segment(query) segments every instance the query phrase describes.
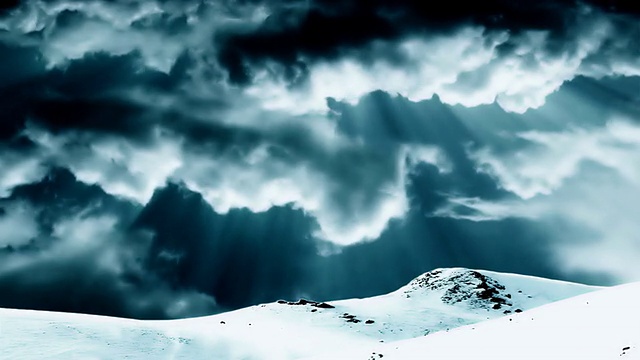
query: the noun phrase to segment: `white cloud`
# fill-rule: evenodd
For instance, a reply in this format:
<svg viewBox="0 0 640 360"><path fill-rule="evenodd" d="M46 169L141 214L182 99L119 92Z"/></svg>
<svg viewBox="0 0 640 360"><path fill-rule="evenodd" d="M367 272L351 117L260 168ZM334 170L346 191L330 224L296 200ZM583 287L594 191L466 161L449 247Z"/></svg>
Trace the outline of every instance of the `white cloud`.
<svg viewBox="0 0 640 360"><path fill-rule="evenodd" d="M519 35L486 32L483 28L465 28L452 35L405 39L393 45L408 61L400 66L378 58L366 65L353 58L310 64L310 76L307 88L292 88L258 71L255 85L245 90L247 97L223 97L244 107L213 114L211 108L191 106L178 95L162 97L131 89L129 100L183 112L218 125L249 129L264 140L243 150L240 144L228 151L208 152L188 148L180 137L157 134L150 144L143 145L110 137L98 139L82 133L54 135L31 128L26 133L42 148L38 159L19 161L0 160L0 166L12 170L0 176L0 192L8 193L12 186L34 180L42 175L41 164L50 162L69 167L81 181L100 184L107 192L145 203L167 179L183 180L222 213L238 206L262 212L272 206L293 202L318 219L324 238L344 245L376 237L392 218L402 217L408 206L404 189L407 171L419 161L434 164L442 172L451 171L451 165L438 150L410 146L378 151L336 134L335 125L322 116L314 118L308 114L326 113L326 96L354 103L363 95L378 89L401 94L413 100L430 99L435 93L446 103L470 106L496 102L507 110L518 112L543 105L546 96L577 75L599 76L637 71L640 55L613 60L630 38L620 31L618 23L600 13L585 12L569 30L564 48L554 54L548 49L554 40L548 33L527 31ZM24 13L0 25L15 35L43 29L42 48L45 59L54 67L98 50L120 55L138 49L146 65L166 72L185 49L196 55L193 71L214 72L217 76L201 77L185 88L193 100L219 100L215 93L221 88L228 90L216 67L213 37L220 28L236 22L244 27L265 19L265 8L256 8L242 20L229 19L212 4L196 10L191 2L176 10L163 2L134 2L127 5L117 2L36 1ZM615 122L600 134L582 130L565 134L524 133L519 136L533 145L524 153L503 156L486 149L473 154L482 171L490 173L506 189L526 199L553 192L576 173L585 161L595 161L614 169L630 180L637 181L639 164L620 161L620 144L639 149L626 123ZM161 15L186 15L188 26L180 34L170 34L150 28L132 27L132 22ZM475 200L460 198L457 206L500 218L509 215L504 208L489 208ZM63 10L78 10L86 17L69 28L56 28L53 18ZM307 136L303 139L283 139L278 130L291 130L294 123L303 129L292 136ZM307 148L287 147L286 141L308 141ZM272 149L287 151L287 158L272 154ZM284 110L285 116L273 116L274 110ZM606 43L608 47L603 57L597 57ZM291 113L308 115L293 118Z"/></svg>
<svg viewBox="0 0 640 360"><path fill-rule="evenodd" d="M398 52L405 55L407 63L400 66L378 59L366 65L349 58L311 65L308 86L303 90L289 88L286 83L274 80L267 71L259 73L256 84L245 92L260 99L266 108L285 110L295 113L303 113L324 110L327 96L354 104L362 96L376 89L396 93L415 101L428 99L437 94L443 102L471 107L496 102L507 111L522 113L531 108L537 108L543 105L547 96L559 89L563 83L580 75L599 77L618 74L629 75L640 75L640 54L630 55L626 46L640 30L622 20L609 18L598 12L585 9L568 31L567 39L557 40L547 31L526 31L519 35L510 35L506 32L489 34L482 28L464 28L454 35L407 39L395 45ZM564 41L562 50L557 54L547 50L556 41ZM506 43L515 48L507 53L502 48ZM626 29L630 26L636 32L631 34Z"/></svg>
<svg viewBox="0 0 640 360"><path fill-rule="evenodd" d="M0 248L8 246L17 247L28 244L29 242L37 237L39 232L37 223L35 218L36 212L25 204L12 203L2 206L3 211L0 214Z"/></svg>
<svg viewBox="0 0 640 360"><path fill-rule="evenodd" d="M433 164L443 171L449 171L450 165L436 148L407 147L395 152L383 155L370 154L367 149L358 149L358 146L350 145L340 149L333 148L320 150L329 152L319 155L331 166L345 166L348 174L330 174L328 169L319 168L312 163L313 159L297 161L293 164L267 154L262 147L247 155L245 162L232 158L189 155L183 166L173 174L173 178L183 180L189 188L199 192L219 213L234 208L246 207L255 212L265 211L271 207L293 203L314 217L320 226L318 237L340 245L347 245L376 238L384 230L391 219L402 217L409 207L405 191L406 175L414 165L425 162ZM357 164L343 162L343 156L349 161L355 157L361 160ZM409 160L408 169L404 160Z"/></svg>
<svg viewBox="0 0 640 360"><path fill-rule="evenodd" d="M499 221L508 218L535 218L540 215L538 209L530 204L524 204L518 201L504 201L496 202L486 201L476 197L471 198L467 197L457 197L453 196L448 199L446 204L426 216L433 217L447 217L455 219L466 220L477 222L488 221Z"/></svg>
<svg viewBox="0 0 640 360"><path fill-rule="evenodd" d="M428 216L436 216L480 222L485 221L498 221L510 218L530 219L535 221L538 227L555 240L550 246L558 268L568 274L576 272L601 272L612 276L614 280L620 283L640 280L640 265L637 260L640 249L640 226L632 214L640 213L640 195L637 190L638 185L620 176L615 170L596 168L585 171L568 181L551 195L539 196L531 199L488 201L475 198L453 198L445 205Z"/></svg>
<svg viewBox="0 0 640 360"><path fill-rule="evenodd" d="M640 184L640 151L640 128L628 121L618 119L610 121L605 127L592 129L578 128L565 132L546 132L532 131L516 134L520 138L529 142L529 147L498 156L487 148L471 153L472 159L477 163L479 171L485 172L496 178L501 187L516 194L522 198L528 199L540 194L547 195L561 187L565 181L575 175L579 170L581 165L588 161L592 161L615 170L621 175L631 181Z"/></svg>
<svg viewBox="0 0 640 360"><path fill-rule="evenodd" d="M112 296L111 301L117 301L126 306L131 315L138 314L153 308L163 309L167 316L176 318L210 313L216 306L215 300L211 296L188 289L176 289L145 269L139 258L148 251L151 241L151 235L137 232L125 233L118 228L118 218L103 215L87 217L82 214L78 216L63 219L54 224L52 237L46 239L46 244L37 251L16 252L0 261L0 278L9 278L28 274L29 284L20 284L19 286L36 286L68 288L70 279L77 279L85 285L95 282L106 288L97 291ZM73 295L82 300L85 289L81 285ZM135 276L138 283L129 281L131 276ZM2 218L0 218L0 229L2 226ZM41 237L48 236L41 233Z"/></svg>
<svg viewBox="0 0 640 360"><path fill-rule="evenodd" d="M110 272L120 272L122 257L117 256L116 252L124 252L125 248L120 249L117 244L121 237L114 228L117 220L111 217L101 217L87 218L77 217L75 218L65 219L55 224L52 235L57 238L52 241L51 246L44 247L42 251L33 253L29 252L19 252L5 260L0 267L0 273L7 273L45 262L63 262L75 259L81 259L86 256L94 257L95 270L106 270Z"/></svg>
<svg viewBox="0 0 640 360"><path fill-rule="evenodd" d="M23 184L32 182L41 178L44 174L45 170L41 165L39 159L30 157L29 155L21 155L5 149L0 157L0 181L0 197L5 197L9 195L14 187Z"/></svg>
<svg viewBox="0 0 640 360"><path fill-rule="evenodd" d="M246 94L259 98L265 108L290 111L296 113L320 112L326 110L326 97L333 97L339 100L354 103L362 96L372 91L379 89L392 93L398 93L412 100L428 99L436 92L446 101L454 103L482 103L483 99L476 99L460 96L454 91L446 91L447 86L455 83L459 74L476 69L491 61L495 47L504 39L497 39L487 45L481 28L469 28L461 31L453 37L443 36L430 39L408 39L397 45L398 51L408 57L408 64L401 66L377 59L372 65L364 65L353 59L344 59L329 63L321 63L311 67L309 82L304 90L290 90L285 82L274 82L267 71L257 75L256 84L246 90Z"/></svg>
<svg viewBox="0 0 640 360"><path fill-rule="evenodd" d="M430 215L477 221L494 221L509 218L521 218L534 219L544 231L557 240L552 246L560 267L568 273L580 271L612 274L618 282L636 281L640 279L640 264L637 260L640 249L640 225L634 215L640 212L640 125L617 118L601 128L582 128L564 132L527 132L519 134L520 138L527 140L532 146L503 155L496 155L486 150L474 154L476 161L506 189L517 194L519 198L489 201L476 198L452 197L448 203Z"/></svg>
<svg viewBox="0 0 640 360"><path fill-rule="evenodd" d="M308 118L299 126L300 119L292 119L288 117L271 119L263 113L257 113L266 123L261 130L264 141L255 148L210 152L184 146L185 139L156 132L153 141L144 145L110 137L95 137L82 132L54 135L31 126L24 133L41 147L39 162L57 164L70 168L79 180L91 184L99 184L106 192L145 204L151 197L154 191L170 180L182 181L191 189L200 193L219 213L225 213L234 208L247 208L255 212L263 212L272 207L292 203L314 217L320 226L318 237L337 244L346 245L377 238L391 219L402 217L409 208L405 191L406 177L415 165L422 163L433 164L442 172L452 171L452 165L443 153L435 147L410 145L380 151L358 143L352 143L328 127L335 126L331 120L322 117ZM300 150L288 143L290 136L303 136ZM246 120L242 126L253 126L252 122ZM295 129L300 135L286 135Z"/></svg>
<svg viewBox="0 0 640 360"><path fill-rule="evenodd" d="M271 74L280 72L277 65L251 71L257 74L254 85L246 90L246 94L259 100L266 110L285 110L297 114L326 111L325 98L331 97L352 103L371 91L380 90L400 94L412 100L425 100L436 94L446 103L474 106L496 102L506 110L521 113L544 104L546 97L555 91L565 82L577 76L640 75L640 54L629 50L637 45L640 29L633 20L609 15L584 7L573 19L568 19L561 39L547 31L525 31L517 33L487 31L480 27L466 27L453 34L408 38L395 43L383 44L406 56L406 63L394 64L380 57L367 64L355 58L345 57L332 61L309 64L309 81L305 89L291 88L287 83L274 79ZM62 1L31 1L20 13L2 21L0 25L21 42L40 42L44 57L51 66L61 66L71 59L78 59L90 52L103 51L113 54L124 54L135 50L141 53L146 66L167 72L180 54L187 51L197 55L201 71L217 74L216 81L224 84L224 74L216 63L217 50L213 40L218 33L232 27L253 28L268 16L265 6L237 6L241 16L232 16L219 3L186 1L177 6L174 2L151 1L118 2L90 1ZM178 32L168 32L152 27L132 26L136 22L152 21L162 16L173 18L184 15L186 25ZM56 17L67 9L83 14L83 19L65 27L56 25ZM40 41L23 35L41 29L43 36Z"/></svg>
<svg viewBox="0 0 640 360"><path fill-rule="evenodd" d="M49 67L64 67L70 60L79 59L87 54L97 52L106 52L113 55L121 55L137 50L142 56L145 66L168 73L179 56L186 51L199 54L203 58L205 63L201 64L209 72L218 71L216 63L210 61L217 50L213 45L213 39L221 28L240 24L245 27L260 23L268 16L265 6L237 6L235 17L229 14L224 3L194 0L172 1L149 0L115 1L33 0L25 3L10 16L0 20L0 28L8 32L3 37L19 43L34 45L38 44ZM177 31L170 31L155 25L143 25L162 19L178 19L177 24L184 20L184 25ZM77 13L76 19L62 26L58 24L60 15L66 12ZM42 37L37 39L27 34L41 31Z"/></svg>
<svg viewBox="0 0 640 360"><path fill-rule="evenodd" d="M62 135L54 135L30 125L24 133L32 140L41 147L40 155L30 159L36 164L52 163L69 168L80 181L90 184L98 184L109 193L139 202L143 204L149 200L156 188L163 186L168 178L182 164L180 142L174 138L163 137L159 132L155 132L155 137L150 144L140 145L123 138L103 137L95 137L80 132Z"/></svg>

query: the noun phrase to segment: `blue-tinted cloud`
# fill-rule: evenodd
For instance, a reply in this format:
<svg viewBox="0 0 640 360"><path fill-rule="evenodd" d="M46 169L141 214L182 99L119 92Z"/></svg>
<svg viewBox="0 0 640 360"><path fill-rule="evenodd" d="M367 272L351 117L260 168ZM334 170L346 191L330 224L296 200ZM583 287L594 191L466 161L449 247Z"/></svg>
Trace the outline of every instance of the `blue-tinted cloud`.
<svg viewBox="0 0 640 360"><path fill-rule="evenodd" d="M602 283L635 279L639 271L630 271L636 227L627 214L636 212L639 97L638 13L624 1L543 1L525 5L496 0L463 7L456 1L436 6L409 1L202 1L29 1L7 3L0 11L0 167L1 227L4 262L0 274L4 305L148 317L186 316L306 294L321 298L372 294L394 289L416 275L437 266L469 266ZM73 283L107 283L98 293L85 286L68 300L51 295L60 289L73 290ZM67 186L47 178L51 169L66 169ZM384 260L391 271L379 273Z"/></svg>

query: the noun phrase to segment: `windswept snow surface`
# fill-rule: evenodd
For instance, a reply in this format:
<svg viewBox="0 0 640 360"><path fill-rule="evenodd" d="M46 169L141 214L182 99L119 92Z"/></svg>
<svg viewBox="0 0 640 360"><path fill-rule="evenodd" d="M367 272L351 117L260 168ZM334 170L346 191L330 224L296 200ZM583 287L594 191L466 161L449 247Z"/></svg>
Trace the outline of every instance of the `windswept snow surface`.
<svg viewBox="0 0 640 360"><path fill-rule="evenodd" d="M325 303L303 302L286 302L266 304L208 317L166 321L142 321L85 315L22 310L0 309L0 359L296 359L326 354L326 358L368 359L375 351L395 353L395 358L425 358L426 352L412 352L422 347L424 339L447 339L451 329L492 319L501 318L510 325L523 322L528 313L521 311L600 289L578 284L518 275L454 268L436 270L422 275L398 290L386 295L363 299L351 299ZM507 329L507 334L489 338L494 346L509 346L499 338L511 334ZM458 351L468 346L449 343L443 349ZM476 359L467 355L450 359ZM472 339L476 331L467 329L459 333L471 332ZM516 356L509 359L524 358Z"/></svg>
<svg viewBox="0 0 640 360"><path fill-rule="evenodd" d="M610 359L633 360L640 359L640 282L605 289L543 306L521 313L419 338L365 347L355 346L338 352L312 357L312 359L377 359L482 360L606 360Z"/></svg>

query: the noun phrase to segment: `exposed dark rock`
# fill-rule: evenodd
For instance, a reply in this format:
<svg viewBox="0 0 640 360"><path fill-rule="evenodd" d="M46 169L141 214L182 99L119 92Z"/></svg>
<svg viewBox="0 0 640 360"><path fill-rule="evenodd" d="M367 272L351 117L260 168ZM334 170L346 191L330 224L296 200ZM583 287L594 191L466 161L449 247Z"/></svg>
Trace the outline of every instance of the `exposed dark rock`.
<svg viewBox="0 0 640 360"><path fill-rule="evenodd" d="M295 302L291 302L283 300L278 300L277 302L278 304L295 305L303 305L301 306L307 305L312 306L318 308L328 309L335 308L334 306L324 302L318 302L310 300L304 299L299 299L299 300Z"/></svg>
<svg viewBox="0 0 640 360"><path fill-rule="evenodd" d="M447 304L452 304L464 302L468 303L474 307L497 310L504 306L513 306L507 299L511 299L511 294L506 293L506 288L496 280L479 272L471 270L467 270L457 271L448 276L443 276L443 271L439 270L435 270L415 279L410 285L414 289L405 291L407 294L420 288L435 291L440 290L444 290L441 300Z"/></svg>
<svg viewBox="0 0 640 360"><path fill-rule="evenodd" d="M358 323L362 321L361 320L357 319L355 315L347 314L349 313L345 313L339 317L346 319L346 322L354 323Z"/></svg>
<svg viewBox="0 0 640 360"><path fill-rule="evenodd" d="M322 303L316 303L311 306L314 306L320 308L330 309L331 308L335 308L334 306L324 302L320 302Z"/></svg>
<svg viewBox="0 0 640 360"><path fill-rule="evenodd" d="M367 321L366 319L365 324L371 324L375 323L375 321L370 319L368 320Z"/></svg>

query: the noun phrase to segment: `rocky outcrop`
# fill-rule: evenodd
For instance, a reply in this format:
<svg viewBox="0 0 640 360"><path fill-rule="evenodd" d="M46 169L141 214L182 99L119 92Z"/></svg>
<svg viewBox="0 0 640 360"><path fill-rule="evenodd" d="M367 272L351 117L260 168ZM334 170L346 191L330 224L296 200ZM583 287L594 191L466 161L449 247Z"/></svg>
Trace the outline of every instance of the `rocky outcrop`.
<svg viewBox="0 0 640 360"><path fill-rule="evenodd" d="M442 270L438 269L424 274L412 281L405 292L408 296L420 289L425 289L431 291L442 293L441 297L441 301L447 304L466 303L473 307L495 310L499 310L505 307L509 308L513 305L511 301L512 295L508 293L505 287L496 280L477 271L465 269L457 270Z"/></svg>

